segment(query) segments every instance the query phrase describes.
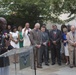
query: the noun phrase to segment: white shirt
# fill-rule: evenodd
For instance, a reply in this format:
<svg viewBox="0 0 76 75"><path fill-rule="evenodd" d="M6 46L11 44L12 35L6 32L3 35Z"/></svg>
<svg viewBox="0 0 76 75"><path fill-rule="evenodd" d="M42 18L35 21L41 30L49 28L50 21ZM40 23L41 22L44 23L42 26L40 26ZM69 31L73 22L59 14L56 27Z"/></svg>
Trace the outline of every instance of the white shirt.
<svg viewBox="0 0 76 75"><path fill-rule="evenodd" d="M25 31L24 32L25 28L22 29L23 41L23 46L25 47L26 46L30 46L31 44L28 34L28 32L32 31L31 30L29 27L29 29L25 29L27 30Z"/></svg>

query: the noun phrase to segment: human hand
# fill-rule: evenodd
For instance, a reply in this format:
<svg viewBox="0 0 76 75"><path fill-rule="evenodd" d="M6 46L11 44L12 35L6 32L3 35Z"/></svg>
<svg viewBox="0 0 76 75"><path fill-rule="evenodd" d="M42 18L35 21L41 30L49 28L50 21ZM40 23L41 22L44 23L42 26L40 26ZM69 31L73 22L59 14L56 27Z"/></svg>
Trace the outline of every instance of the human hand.
<svg viewBox="0 0 76 75"><path fill-rule="evenodd" d="M4 34L6 38L8 38L8 34L6 33Z"/></svg>
<svg viewBox="0 0 76 75"><path fill-rule="evenodd" d="M74 44L75 48L76 46L76 41Z"/></svg>
<svg viewBox="0 0 76 75"><path fill-rule="evenodd" d="M26 29L26 27L24 30L25 33Z"/></svg>
<svg viewBox="0 0 76 75"><path fill-rule="evenodd" d="M42 44L46 46L47 43L45 42Z"/></svg>
<svg viewBox="0 0 76 75"><path fill-rule="evenodd" d="M64 41L65 44L67 41Z"/></svg>
<svg viewBox="0 0 76 75"><path fill-rule="evenodd" d="M20 42L24 41L22 40L24 39L20 39Z"/></svg>
<svg viewBox="0 0 76 75"><path fill-rule="evenodd" d="M56 41L52 41L54 42L52 43L56 45Z"/></svg>
<svg viewBox="0 0 76 75"><path fill-rule="evenodd" d="M36 45L37 48L40 48L42 46L40 45Z"/></svg>
<svg viewBox="0 0 76 75"><path fill-rule="evenodd" d="M15 44L19 43L18 42L18 41L19 40L15 41Z"/></svg>

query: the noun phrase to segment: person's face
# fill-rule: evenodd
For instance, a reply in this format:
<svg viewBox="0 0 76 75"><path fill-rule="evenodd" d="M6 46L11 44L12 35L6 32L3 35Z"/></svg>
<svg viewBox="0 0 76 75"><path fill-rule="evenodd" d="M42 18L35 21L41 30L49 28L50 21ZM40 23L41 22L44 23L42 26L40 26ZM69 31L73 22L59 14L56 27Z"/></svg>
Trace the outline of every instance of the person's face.
<svg viewBox="0 0 76 75"><path fill-rule="evenodd" d="M29 26L29 23L26 23L25 26L27 28L29 28L30 24Z"/></svg>
<svg viewBox="0 0 76 75"><path fill-rule="evenodd" d="M67 31L64 31L65 34L67 34Z"/></svg>
<svg viewBox="0 0 76 75"><path fill-rule="evenodd" d="M11 29L11 27L12 26L8 25L8 29Z"/></svg>
<svg viewBox="0 0 76 75"><path fill-rule="evenodd" d="M13 31L16 32L17 30L18 29L14 28Z"/></svg>
<svg viewBox="0 0 76 75"><path fill-rule="evenodd" d="M51 27L55 30L57 29L57 26L56 27L55 25Z"/></svg>
<svg viewBox="0 0 76 75"><path fill-rule="evenodd" d="M3 24L2 27L2 29L6 29L7 25Z"/></svg>
<svg viewBox="0 0 76 75"><path fill-rule="evenodd" d="M37 29L39 29L41 27L38 25L34 27Z"/></svg>
<svg viewBox="0 0 76 75"><path fill-rule="evenodd" d="M18 29L20 31L22 31L22 27L19 26Z"/></svg>
<svg viewBox="0 0 76 75"><path fill-rule="evenodd" d="M43 32L45 32L45 28L42 27L41 30Z"/></svg>
<svg viewBox="0 0 76 75"><path fill-rule="evenodd" d="M76 29L75 26L72 26L71 29L72 32L75 32Z"/></svg>

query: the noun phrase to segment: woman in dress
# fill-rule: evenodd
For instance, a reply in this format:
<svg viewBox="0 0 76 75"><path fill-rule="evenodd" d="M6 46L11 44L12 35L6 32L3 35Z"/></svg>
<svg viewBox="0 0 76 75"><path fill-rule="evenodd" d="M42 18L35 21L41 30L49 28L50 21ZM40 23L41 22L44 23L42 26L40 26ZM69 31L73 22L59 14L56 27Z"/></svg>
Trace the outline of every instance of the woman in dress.
<svg viewBox="0 0 76 75"><path fill-rule="evenodd" d="M0 20L0 55L8 51L8 44L7 46L6 41L8 41L9 40L7 30L6 29L7 23L5 19L1 17ZM0 57L0 75L9 75L9 58L7 57Z"/></svg>
<svg viewBox="0 0 76 75"><path fill-rule="evenodd" d="M69 63L69 55L68 44L67 37L67 33L68 31L66 27L65 29L64 27L62 36L64 47L64 51L66 59L66 65L70 64Z"/></svg>
<svg viewBox="0 0 76 75"><path fill-rule="evenodd" d="M23 41L22 30L22 26L20 26L18 27L19 33L19 38L20 36L19 42L19 46L20 48L23 47Z"/></svg>
<svg viewBox="0 0 76 75"><path fill-rule="evenodd" d="M15 26L12 28L12 32L10 34L10 41L11 39L10 43L12 47L13 45L13 48L16 48L14 49L19 48L19 34L16 27ZM17 64L19 60L18 58L18 55L16 55L16 60Z"/></svg>
<svg viewBox="0 0 76 75"><path fill-rule="evenodd" d="M11 29L11 25L8 25L7 28L8 35L9 37L10 38ZM8 44L9 44L8 49L9 50L13 49L13 47L10 43L10 40L9 38Z"/></svg>
<svg viewBox="0 0 76 75"><path fill-rule="evenodd" d="M66 60L65 57L65 53L63 40L62 38L61 45L61 55L62 61L64 64ZM67 28L67 26L63 24L61 27L62 36L64 32L63 31L64 28ZM63 36L62 37L63 39Z"/></svg>
<svg viewBox="0 0 76 75"><path fill-rule="evenodd" d="M11 45L15 48L19 48L19 34L16 27L15 26L12 28L12 33L11 31L10 36L11 42L10 40Z"/></svg>

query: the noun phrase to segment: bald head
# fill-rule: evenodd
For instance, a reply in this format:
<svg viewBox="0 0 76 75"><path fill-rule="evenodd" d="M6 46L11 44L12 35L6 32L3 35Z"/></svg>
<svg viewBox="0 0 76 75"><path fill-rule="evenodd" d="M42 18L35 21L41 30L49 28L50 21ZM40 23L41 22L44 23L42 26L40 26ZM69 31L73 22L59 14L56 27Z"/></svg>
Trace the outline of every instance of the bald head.
<svg viewBox="0 0 76 75"><path fill-rule="evenodd" d="M35 26L36 29L39 29L40 28L40 24L38 23L36 23Z"/></svg>
<svg viewBox="0 0 76 75"><path fill-rule="evenodd" d="M6 19L2 17L0 17L0 29L6 29L7 23Z"/></svg>
<svg viewBox="0 0 76 75"><path fill-rule="evenodd" d="M74 32L75 32L76 28L73 24L71 27L71 31Z"/></svg>

